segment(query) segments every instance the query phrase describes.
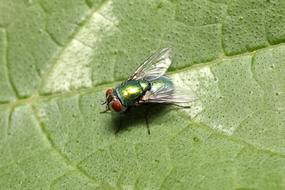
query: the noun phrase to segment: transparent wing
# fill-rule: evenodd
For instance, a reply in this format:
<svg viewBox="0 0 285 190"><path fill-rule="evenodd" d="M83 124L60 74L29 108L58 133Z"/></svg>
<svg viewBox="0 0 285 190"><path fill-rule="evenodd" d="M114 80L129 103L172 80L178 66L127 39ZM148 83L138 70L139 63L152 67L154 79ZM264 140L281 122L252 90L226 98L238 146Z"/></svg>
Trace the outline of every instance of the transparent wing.
<svg viewBox="0 0 285 190"><path fill-rule="evenodd" d="M191 102L196 100L196 99L191 91L187 89L175 87L175 86L170 87L162 86L162 87L158 89L155 91L147 91L145 95L142 98L142 103L186 103Z"/></svg>
<svg viewBox="0 0 285 190"><path fill-rule="evenodd" d="M165 74L165 73L170 65L171 65L171 60L172 52L171 48L165 48L160 51L154 54L146 60L143 64L138 67L133 75L129 77L129 80L135 79L134 80L144 79L150 81L154 80Z"/></svg>

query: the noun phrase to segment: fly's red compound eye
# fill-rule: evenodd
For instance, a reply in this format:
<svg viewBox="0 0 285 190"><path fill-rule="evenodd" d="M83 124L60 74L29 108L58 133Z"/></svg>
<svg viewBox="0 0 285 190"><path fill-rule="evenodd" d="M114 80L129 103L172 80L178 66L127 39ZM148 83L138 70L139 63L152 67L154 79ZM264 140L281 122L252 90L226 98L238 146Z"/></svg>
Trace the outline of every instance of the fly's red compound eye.
<svg viewBox="0 0 285 190"><path fill-rule="evenodd" d="M112 96L113 89L107 89L106 92L106 97L110 96L111 94Z"/></svg>
<svg viewBox="0 0 285 190"><path fill-rule="evenodd" d="M122 110L122 105L120 101L119 100L115 100L111 103L113 104L111 105L114 111L119 112Z"/></svg>

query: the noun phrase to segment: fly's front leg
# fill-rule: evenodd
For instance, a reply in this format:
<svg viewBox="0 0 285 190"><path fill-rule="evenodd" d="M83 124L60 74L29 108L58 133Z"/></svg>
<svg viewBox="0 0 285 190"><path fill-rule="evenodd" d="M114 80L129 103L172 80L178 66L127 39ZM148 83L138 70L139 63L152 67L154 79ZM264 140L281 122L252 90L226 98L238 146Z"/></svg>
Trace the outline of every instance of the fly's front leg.
<svg viewBox="0 0 285 190"><path fill-rule="evenodd" d="M104 114L105 113L110 112L110 110L106 108L106 109L100 112L100 114Z"/></svg>

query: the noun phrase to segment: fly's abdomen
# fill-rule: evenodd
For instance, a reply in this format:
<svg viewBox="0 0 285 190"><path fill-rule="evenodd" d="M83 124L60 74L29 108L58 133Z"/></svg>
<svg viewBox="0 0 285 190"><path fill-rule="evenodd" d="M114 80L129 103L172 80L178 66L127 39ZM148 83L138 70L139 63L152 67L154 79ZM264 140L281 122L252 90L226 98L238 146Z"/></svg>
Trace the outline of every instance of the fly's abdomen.
<svg viewBox="0 0 285 190"><path fill-rule="evenodd" d="M146 81L142 80L130 80L120 85L116 88L116 92L122 103L123 104L126 106L130 106L134 104L139 98L143 96L147 89L148 90L150 86L150 83Z"/></svg>
<svg viewBox="0 0 285 190"><path fill-rule="evenodd" d="M173 84L171 80L168 77L162 76L156 79L151 82L151 86L150 91L155 92L159 91L157 90L166 89L173 89Z"/></svg>

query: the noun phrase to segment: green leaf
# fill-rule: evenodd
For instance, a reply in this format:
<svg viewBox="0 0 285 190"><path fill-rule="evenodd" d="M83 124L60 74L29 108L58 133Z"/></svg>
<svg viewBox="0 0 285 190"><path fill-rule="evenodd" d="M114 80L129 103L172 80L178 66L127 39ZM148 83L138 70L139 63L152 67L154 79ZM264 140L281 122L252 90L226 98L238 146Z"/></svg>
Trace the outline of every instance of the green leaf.
<svg viewBox="0 0 285 190"><path fill-rule="evenodd" d="M68 1L46 0L5 1L0 0L0 171L0 189L263 189L285 189L285 38L285 2L281 0L208 0L179 1L171 0L151 0L147 1L131 0L114 1L110 0L72 0ZM169 74L175 82L191 91L190 95L196 98L189 109L180 109L176 107L159 105L149 109L149 119L151 135L147 134L144 112L148 109L144 107L134 110L128 115L120 116L113 114L98 114L105 108L101 104L104 100L104 91L126 79L141 62L153 52L164 47L171 47L176 51ZM115 131L119 125L123 128L117 135Z"/></svg>

